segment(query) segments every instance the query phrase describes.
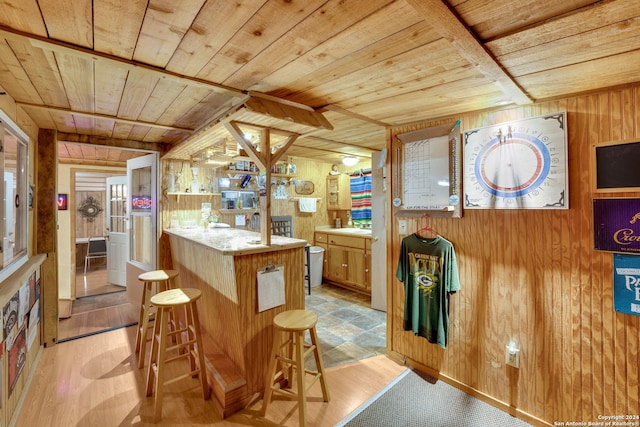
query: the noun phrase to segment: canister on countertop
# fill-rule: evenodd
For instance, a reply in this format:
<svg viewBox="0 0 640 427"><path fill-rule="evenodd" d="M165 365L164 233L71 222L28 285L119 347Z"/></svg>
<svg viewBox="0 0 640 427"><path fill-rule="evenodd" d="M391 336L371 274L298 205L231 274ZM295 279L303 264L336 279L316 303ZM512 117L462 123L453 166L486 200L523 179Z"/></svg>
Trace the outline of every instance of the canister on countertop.
<svg viewBox="0 0 640 427"><path fill-rule="evenodd" d="M341 220L340 218L336 218L335 221L335 228L340 228L342 227Z"/></svg>

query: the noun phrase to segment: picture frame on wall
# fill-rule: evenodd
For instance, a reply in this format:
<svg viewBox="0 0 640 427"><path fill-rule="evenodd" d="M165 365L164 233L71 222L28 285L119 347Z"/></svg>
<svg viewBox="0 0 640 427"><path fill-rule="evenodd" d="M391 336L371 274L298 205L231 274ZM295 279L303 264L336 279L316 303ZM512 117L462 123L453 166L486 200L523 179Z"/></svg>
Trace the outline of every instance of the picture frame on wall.
<svg viewBox="0 0 640 427"><path fill-rule="evenodd" d="M635 192L640 191L640 175L637 170L640 160L640 141L636 140L622 140L592 145L592 154L591 159L593 184L592 188L595 193L624 192Z"/></svg>
<svg viewBox="0 0 640 427"><path fill-rule="evenodd" d="M566 112L559 112L530 118L473 129L464 132L463 156L464 160L464 209L569 209L569 196Z"/></svg>

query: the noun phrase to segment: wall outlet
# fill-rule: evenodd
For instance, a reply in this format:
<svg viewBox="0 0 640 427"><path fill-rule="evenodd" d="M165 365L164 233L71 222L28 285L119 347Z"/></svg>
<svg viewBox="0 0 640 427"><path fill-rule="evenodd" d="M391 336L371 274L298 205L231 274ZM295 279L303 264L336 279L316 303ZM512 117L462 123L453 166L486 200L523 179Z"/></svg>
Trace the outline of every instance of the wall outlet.
<svg viewBox="0 0 640 427"><path fill-rule="evenodd" d="M405 220L399 220L399 234L404 235L408 234L407 233L407 221Z"/></svg>
<svg viewBox="0 0 640 427"><path fill-rule="evenodd" d="M505 351L505 362L506 364L515 368L519 368L519 349L514 349L509 347L511 346L506 346Z"/></svg>

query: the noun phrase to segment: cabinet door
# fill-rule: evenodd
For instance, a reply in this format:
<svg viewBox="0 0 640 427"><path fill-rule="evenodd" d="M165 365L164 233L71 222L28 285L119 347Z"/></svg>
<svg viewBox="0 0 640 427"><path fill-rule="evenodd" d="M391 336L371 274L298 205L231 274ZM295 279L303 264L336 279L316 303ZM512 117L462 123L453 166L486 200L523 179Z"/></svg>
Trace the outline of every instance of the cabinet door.
<svg viewBox="0 0 640 427"><path fill-rule="evenodd" d="M365 254L364 250L330 245L328 247L328 264L327 279L361 289L366 289L365 268Z"/></svg>
<svg viewBox="0 0 640 427"><path fill-rule="evenodd" d="M329 175L326 180L327 196L327 210L351 210L350 180L348 175L341 174L341 175Z"/></svg>
<svg viewBox="0 0 640 427"><path fill-rule="evenodd" d="M368 252L364 254L364 267L365 265L364 274L364 284L366 289L369 290L371 289L371 253Z"/></svg>
<svg viewBox="0 0 640 427"><path fill-rule="evenodd" d="M345 248L329 245L327 252L327 279L338 282L344 282L346 273L347 259Z"/></svg>
<svg viewBox="0 0 640 427"><path fill-rule="evenodd" d="M357 249L346 249L345 252L346 257L345 276L344 282L352 286L364 289L366 288L365 269L365 254L363 250Z"/></svg>

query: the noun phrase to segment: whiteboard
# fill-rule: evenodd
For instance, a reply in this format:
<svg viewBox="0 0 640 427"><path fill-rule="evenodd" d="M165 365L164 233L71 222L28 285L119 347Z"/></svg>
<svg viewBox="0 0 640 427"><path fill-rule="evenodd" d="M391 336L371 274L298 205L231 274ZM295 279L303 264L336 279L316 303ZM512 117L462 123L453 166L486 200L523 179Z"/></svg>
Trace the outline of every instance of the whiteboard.
<svg viewBox="0 0 640 427"><path fill-rule="evenodd" d="M404 209L430 210L437 210L444 209L449 206L450 188L450 151L448 141L448 134L437 137L406 143L403 148L404 168L403 195Z"/></svg>

